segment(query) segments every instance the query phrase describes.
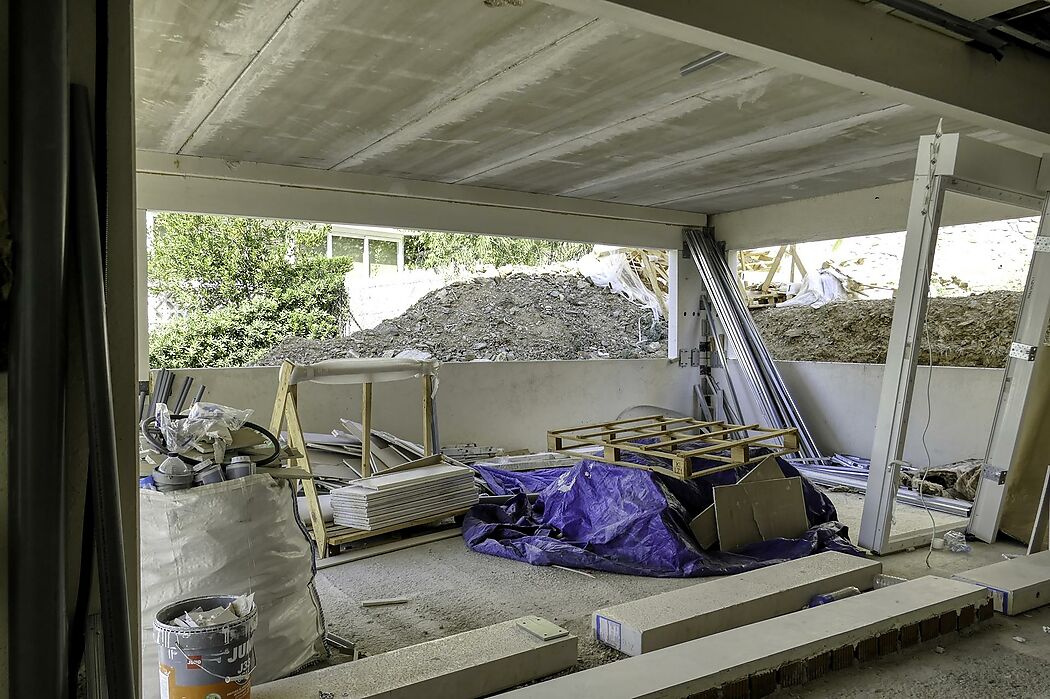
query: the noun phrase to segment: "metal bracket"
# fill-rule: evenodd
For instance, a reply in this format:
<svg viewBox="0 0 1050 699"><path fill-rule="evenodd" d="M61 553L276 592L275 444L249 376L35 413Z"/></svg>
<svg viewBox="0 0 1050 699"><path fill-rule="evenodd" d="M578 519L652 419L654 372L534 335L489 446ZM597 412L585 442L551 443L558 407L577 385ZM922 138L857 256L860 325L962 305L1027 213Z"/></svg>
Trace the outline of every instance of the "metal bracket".
<svg viewBox="0 0 1050 699"><path fill-rule="evenodd" d="M1050 252L1050 236L1038 236L1035 238L1033 251L1036 253Z"/></svg>
<svg viewBox="0 0 1050 699"><path fill-rule="evenodd" d="M707 365L704 360L706 356L706 350L702 348L694 348L689 350L681 349L678 355L678 365L683 368L688 367L699 367ZM688 351L688 359L685 357Z"/></svg>
<svg viewBox="0 0 1050 699"><path fill-rule="evenodd" d="M1012 342L1009 350L1008 357L1020 359L1027 361L1035 361L1037 350L1037 346L1029 345L1018 342Z"/></svg>
<svg viewBox="0 0 1050 699"><path fill-rule="evenodd" d="M991 481L1000 486L1005 485L1007 476L1007 470L994 466L986 464L982 469L982 477L987 480Z"/></svg>
<svg viewBox="0 0 1050 699"><path fill-rule="evenodd" d="M518 625L530 634L543 641L548 641L564 637L570 635L567 630L558 626L547 620L537 616L527 616L518 621Z"/></svg>

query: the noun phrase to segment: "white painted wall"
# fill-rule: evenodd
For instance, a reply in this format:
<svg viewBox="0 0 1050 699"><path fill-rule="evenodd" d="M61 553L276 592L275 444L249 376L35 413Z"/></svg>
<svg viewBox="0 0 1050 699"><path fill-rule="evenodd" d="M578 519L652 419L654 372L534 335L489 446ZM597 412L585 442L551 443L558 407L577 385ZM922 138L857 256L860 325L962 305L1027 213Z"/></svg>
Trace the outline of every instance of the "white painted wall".
<svg viewBox="0 0 1050 699"><path fill-rule="evenodd" d="M927 464L921 437L929 412L927 408L927 383L929 379L932 416L926 440L932 462L936 465L973 457L983 459L1003 377L1002 369L958 367L934 367L931 378L929 367L919 366L917 372L905 454L905 459L917 465ZM869 457L885 365L809 362L776 362L777 366L818 444L828 453L839 452Z"/></svg>
<svg viewBox="0 0 1050 699"><path fill-rule="evenodd" d="M446 363L439 368L437 402L440 437L444 444L471 442L508 448L546 449L547 430L612 419L626 408L646 403L692 414L696 370L679 367L676 361L660 360L610 360ZM176 396L184 375L207 385L205 400L256 410L251 421L268 424L275 395L277 368L262 368L177 370L173 389ZM373 385L373 426L420 442L422 429L420 381L402 381ZM326 432L338 426L340 416L359 420L360 387L304 383L299 390L299 405L305 431Z"/></svg>
<svg viewBox="0 0 1050 699"><path fill-rule="evenodd" d="M442 443L476 442L509 448L545 449L547 430L611 419L630 406L649 404L692 414L695 371L665 360L595 360L589 361L497 362L445 363L440 368L437 400L440 434ZM819 445L827 451L869 456L883 372L883 365L806 362L780 362L776 363ZM1002 377L1002 369L934 367L931 388L933 416L926 440L934 465L984 455ZM177 370L174 392L187 374L207 386L206 400L256 410L253 420L265 425L269 420L276 388L276 368ZM421 440L420 384L417 380L374 385L373 425L416 441ZM359 420L360 387L304 383L300 388L300 409L306 431L327 432L336 427L341 416ZM930 370L919 366L905 458L917 464L926 464L920 436L927 417L926 382ZM745 415L755 412L744 404Z"/></svg>

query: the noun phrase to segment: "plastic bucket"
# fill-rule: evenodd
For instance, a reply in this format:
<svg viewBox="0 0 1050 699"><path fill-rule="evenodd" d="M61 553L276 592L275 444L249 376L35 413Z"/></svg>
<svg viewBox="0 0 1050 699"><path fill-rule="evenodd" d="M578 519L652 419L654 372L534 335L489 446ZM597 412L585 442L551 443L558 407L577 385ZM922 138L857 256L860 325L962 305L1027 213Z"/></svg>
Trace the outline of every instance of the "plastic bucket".
<svg viewBox="0 0 1050 699"><path fill-rule="evenodd" d="M212 463L199 471L195 471L194 480L194 484L205 485L222 482L226 479L219 464Z"/></svg>
<svg viewBox="0 0 1050 699"><path fill-rule="evenodd" d="M232 462L225 467L226 480L232 480L249 476L256 472L255 464L247 457L238 456L233 458Z"/></svg>
<svg viewBox="0 0 1050 699"><path fill-rule="evenodd" d="M224 624L197 628L185 628L172 625L172 620L191 610L200 607L206 610L231 604L236 596L203 596L180 601L162 608L154 621L154 636L159 648L159 664L160 698L165 699L250 699L250 677L256 663L253 635L257 626L257 610L253 608L247 616Z"/></svg>

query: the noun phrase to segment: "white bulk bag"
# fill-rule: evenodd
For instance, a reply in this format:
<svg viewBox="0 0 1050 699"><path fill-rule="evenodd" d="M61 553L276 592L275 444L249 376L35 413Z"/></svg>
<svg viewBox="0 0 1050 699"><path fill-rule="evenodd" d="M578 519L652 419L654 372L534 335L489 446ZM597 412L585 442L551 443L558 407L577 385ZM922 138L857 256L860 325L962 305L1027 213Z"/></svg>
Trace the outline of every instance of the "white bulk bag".
<svg viewBox="0 0 1050 699"><path fill-rule="evenodd" d="M159 696L157 647L154 641L153 620L162 607L178 600L205 595L237 595L254 591L259 623L254 639L258 667L252 675L253 686L285 676L326 655L323 619L314 584L314 559L310 542L296 512L295 501L289 482L259 474L224 482L167 493L140 489L141 625L143 698L154 699Z"/></svg>

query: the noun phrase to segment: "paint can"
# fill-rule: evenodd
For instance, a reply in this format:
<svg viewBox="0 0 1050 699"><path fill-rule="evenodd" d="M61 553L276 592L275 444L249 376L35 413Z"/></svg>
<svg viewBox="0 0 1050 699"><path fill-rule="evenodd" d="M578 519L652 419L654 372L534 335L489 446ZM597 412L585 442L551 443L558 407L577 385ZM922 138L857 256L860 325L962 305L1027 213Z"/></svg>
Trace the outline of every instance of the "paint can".
<svg viewBox="0 0 1050 699"><path fill-rule="evenodd" d="M154 621L154 636L159 648L160 699L250 699L251 689L250 677L256 662L253 637L258 621L256 608L252 609L245 617L227 623L195 628L187 628L173 625L172 621L186 612L199 608L207 609L228 606L237 598L233 596L204 596L184 600L161 608Z"/></svg>
<svg viewBox="0 0 1050 699"><path fill-rule="evenodd" d="M230 464L226 466L226 480L232 480L238 478L246 477L255 473L256 469L255 465L250 456L241 455L233 457Z"/></svg>
<svg viewBox="0 0 1050 699"><path fill-rule="evenodd" d="M208 460L203 461L194 468L194 485L205 485L222 482L226 479L220 465Z"/></svg>

